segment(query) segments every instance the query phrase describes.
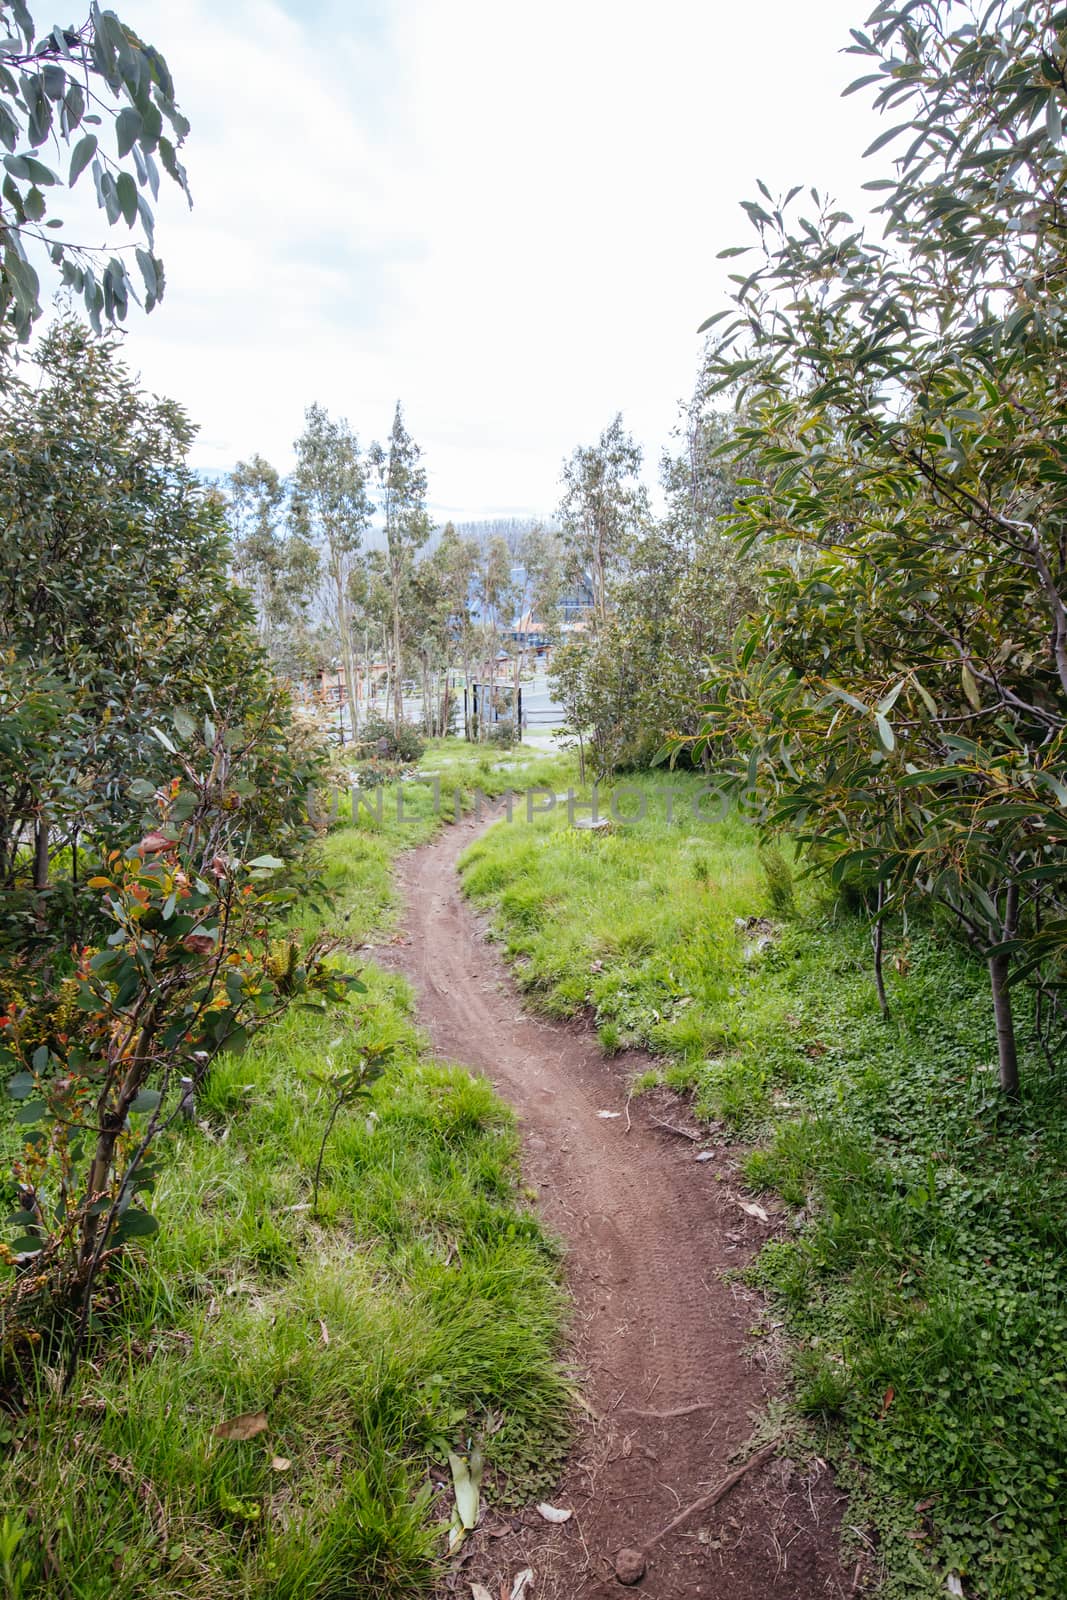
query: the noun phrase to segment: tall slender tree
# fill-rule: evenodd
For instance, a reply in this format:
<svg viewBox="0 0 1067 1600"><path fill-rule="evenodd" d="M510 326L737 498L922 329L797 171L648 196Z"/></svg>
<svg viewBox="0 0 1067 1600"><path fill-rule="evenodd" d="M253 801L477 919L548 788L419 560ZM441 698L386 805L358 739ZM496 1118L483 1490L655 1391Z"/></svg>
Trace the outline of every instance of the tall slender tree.
<svg viewBox="0 0 1067 1600"><path fill-rule="evenodd" d="M318 553L302 534L285 532L284 519L287 497L286 485L277 470L258 453L236 465L227 480L227 513L233 537L234 567L239 580L250 590L256 605L259 635L264 646L275 659L291 657L286 633L304 618L319 575Z"/></svg>
<svg viewBox="0 0 1067 1600"><path fill-rule="evenodd" d="M572 553L573 577L589 580L593 596L593 621L599 630L607 619L609 586L613 576L625 569L634 538L649 516L647 494L639 478L642 462L641 449L624 429L621 414L617 414L594 446L577 448L564 465L562 476L564 491L559 508L560 522Z"/></svg>
<svg viewBox="0 0 1067 1600"><path fill-rule="evenodd" d="M338 650L354 734L357 727L359 690L352 619L352 574L357 555L370 522L372 507L367 490L366 472L356 436L345 419L332 419L321 405L313 404L305 412L305 430L296 442L296 465L292 482L291 511L293 533L321 550L325 572L327 608L338 639Z"/></svg>
<svg viewBox="0 0 1067 1600"><path fill-rule="evenodd" d="M406 591L409 585L416 556L428 539L431 526L425 505L428 478L421 462L421 451L405 427L401 405L398 400L387 446L376 443L369 450L369 459L377 475L384 519L385 545L384 573L390 600L392 631L392 665L391 678L394 707L394 726L398 732L403 719L403 614Z"/></svg>

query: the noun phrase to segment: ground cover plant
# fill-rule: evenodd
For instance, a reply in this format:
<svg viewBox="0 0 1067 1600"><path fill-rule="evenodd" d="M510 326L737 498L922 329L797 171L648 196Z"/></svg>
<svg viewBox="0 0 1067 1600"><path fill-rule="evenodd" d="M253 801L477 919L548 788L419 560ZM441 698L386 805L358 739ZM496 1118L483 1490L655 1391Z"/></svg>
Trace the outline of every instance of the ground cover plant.
<svg viewBox="0 0 1067 1600"><path fill-rule="evenodd" d="M293 1010L242 1053L219 1057L199 1092L194 1123L178 1123L165 1137L153 1205L160 1233L113 1265L93 1340L68 1396L61 1399L53 1355L41 1347L32 1386L9 1391L0 1422L7 1594L94 1597L281 1595L318 1600L423 1594L443 1553L451 1498L446 1454L481 1444L490 1494L525 1498L548 1482L566 1444L568 1394L555 1358L563 1311L556 1256L518 1194L514 1122L486 1084L429 1057L415 1028L407 986L364 962L354 951L389 918L389 865L398 849L438 827L429 786L410 785L415 828L368 817L341 821L325 842L325 876L334 898L325 920L366 989L332 1012ZM366 1081L362 1092L345 1099L324 1142L338 1082L347 1074ZM323 914L307 906L290 921L290 933L321 932ZM2 1113L5 1146L17 1142L9 1105ZM311 1181L321 1156L316 1206Z"/></svg>
<svg viewBox="0 0 1067 1600"><path fill-rule="evenodd" d="M590 1014L608 1050L633 1042L664 1055L662 1076L693 1091L697 1111L753 1144L744 1169L752 1188L780 1195L790 1220L757 1259L755 1274L790 1331L798 1409L856 1497L849 1520L872 1531L889 1596L1053 1597L1067 1585L1067 1547L1060 1515L1067 1462L1067 1276L1062 1247L1067 1200L1063 1067L1029 1044L1024 1098L1011 1104L998 1091L995 1035L983 965L936 923L888 924L885 964L890 1020L882 1020L873 978L870 924L840 898L823 898L803 879L795 882L793 916L781 916L780 866L765 874L754 832L738 817L702 826L684 813L669 825L650 803L649 822L603 834L575 833L563 814L495 828L469 848L462 863L467 892L488 907L532 1001L555 1015Z"/></svg>

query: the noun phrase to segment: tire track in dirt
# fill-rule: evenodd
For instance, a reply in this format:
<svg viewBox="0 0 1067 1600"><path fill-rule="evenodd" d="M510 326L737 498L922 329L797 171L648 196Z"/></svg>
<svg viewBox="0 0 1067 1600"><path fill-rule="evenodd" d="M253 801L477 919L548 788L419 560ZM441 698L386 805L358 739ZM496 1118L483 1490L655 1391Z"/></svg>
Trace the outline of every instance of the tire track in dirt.
<svg viewBox="0 0 1067 1600"><path fill-rule="evenodd" d="M567 1281L574 1300L572 1357L589 1415L583 1419L556 1503L575 1508L572 1520L556 1527L527 1512L472 1537L469 1556L445 1587L469 1600L471 1579L486 1583L492 1595L524 1565L534 1568L536 1600L581 1600L624 1591L614 1576L613 1556L622 1547L638 1546L729 1475L777 1387L770 1341L751 1335L764 1312L758 1298L721 1275L749 1261L768 1229L742 1211L731 1191L732 1152L717 1145L713 1161L695 1161L696 1144L657 1125L686 1123L686 1111L673 1096L644 1096L627 1105L627 1078L636 1061L608 1063L589 1031L528 1014L483 924L462 897L455 862L480 827L469 821L443 828L435 840L400 859L399 879L404 901L400 941L374 953L415 985L419 1015L437 1054L486 1075L519 1115L525 1180L539 1191L539 1214L565 1244ZM836 1552L841 1500L826 1469L774 1456L748 1474L713 1510L695 1516L648 1552L647 1571L637 1591L655 1600L814 1600L853 1592Z"/></svg>

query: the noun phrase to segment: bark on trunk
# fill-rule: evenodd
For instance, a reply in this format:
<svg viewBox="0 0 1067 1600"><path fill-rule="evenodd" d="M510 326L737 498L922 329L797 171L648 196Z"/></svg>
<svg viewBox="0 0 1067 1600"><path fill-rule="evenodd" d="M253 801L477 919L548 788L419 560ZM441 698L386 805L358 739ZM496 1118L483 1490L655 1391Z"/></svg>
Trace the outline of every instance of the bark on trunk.
<svg viewBox="0 0 1067 1600"><path fill-rule="evenodd" d="M33 883L34 889L40 891L47 889L49 878L49 830L46 818L42 818L35 823Z"/></svg>
<svg viewBox="0 0 1067 1600"><path fill-rule="evenodd" d="M336 572L335 578L338 618L338 627L345 695L348 705L354 735L356 714L355 703L355 685L354 662L347 602L342 573ZM343 710L340 721L342 747L345 741Z"/></svg>
<svg viewBox="0 0 1067 1600"><path fill-rule="evenodd" d="M999 1067L999 1078L1001 1089L1010 1097L1017 1098L1019 1091L1019 1077L1016 1045L1010 995L1007 985L1009 973L1009 962L1006 956L989 957L989 968L996 1024Z"/></svg>
<svg viewBox="0 0 1067 1600"><path fill-rule="evenodd" d="M111 1179L115 1148L125 1123L130 1107L144 1083L150 1067L148 1052L156 1026L156 1009L151 1005L140 1029L135 1053L120 1085L115 1105L107 1107L108 1092L102 1095L98 1104L99 1130L88 1182L87 1197L94 1200L105 1194ZM93 1257L102 1216L89 1214L83 1219L79 1259L82 1268L89 1266Z"/></svg>
<svg viewBox="0 0 1067 1600"><path fill-rule="evenodd" d="M889 1020L889 1011L884 981L883 962L883 923L881 915L884 904L884 884L878 884L876 907L876 916L872 932L875 980L882 1020Z"/></svg>
<svg viewBox="0 0 1067 1600"><path fill-rule="evenodd" d="M398 734L403 718L403 691L401 661L400 628L400 614L399 601L394 606L393 633L393 648L395 667L394 700L395 704L395 730Z"/></svg>
<svg viewBox="0 0 1067 1600"><path fill-rule="evenodd" d="M1000 1087L1005 1094L1013 1099L1018 1097L1020 1089L1017 1050L1009 985L1010 955L1000 954L989 956L988 962L996 1025ZM1017 929L1018 913L1018 887L1012 883L1007 890L1003 935L1005 940L1013 938Z"/></svg>

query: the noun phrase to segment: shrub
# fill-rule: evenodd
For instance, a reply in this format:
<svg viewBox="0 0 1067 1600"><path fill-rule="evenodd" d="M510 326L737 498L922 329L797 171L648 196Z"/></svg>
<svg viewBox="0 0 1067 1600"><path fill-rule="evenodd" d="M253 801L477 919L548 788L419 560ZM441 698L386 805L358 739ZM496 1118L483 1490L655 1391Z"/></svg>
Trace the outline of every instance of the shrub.
<svg viewBox="0 0 1067 1600"><path fill-rule="evenodd" d="M20 1202L7 1221L14 1240L0 1242L0 1369L28 1360L40 1330L78 1320L68 1352L69 1377L92 1316L94 1280L122 1244L154 1233L157 1221L144 1207L159 1168L148 1158L157 1136L180 1119L187 1092L198 1088L218 1053L237 1048L296 999L318 1008L345 995L356 979L327 965L328 942L273 938L274 917L309 882L305 868L288 868L282 854L249 855L255 836L255 801L265 792L286 845L302 830L285 835L287 779L279 729L206 721L203 745L190 725L185 752L164 735L174 774L163 786L137 779L129 789L143 805L141 841L134 847L111 849L86 889L98 895L111 935L76 951L72 972L55 988L50 964L20 970L18 981L5 983L0 1065L23 1134L11 1171Z"/></svg>
<svg viewBox="0 0 1067 1600"><path fill-rule="evenodd" d="M795 910L792 871L780 848L775 845L765 845L760 852L760 860L764 873L772 908L776 915L783 918L791 917Z"/></svg>
<svg viewBox="0 0 1067 1600"><path fill-rule="evenodd" d="M412 723L402 722L398 728L391 722L379 717L369 717L358 734L357 749L364 759L395 761L411 765L419 761L425 750L425 742L419 728Z"/></svg>

